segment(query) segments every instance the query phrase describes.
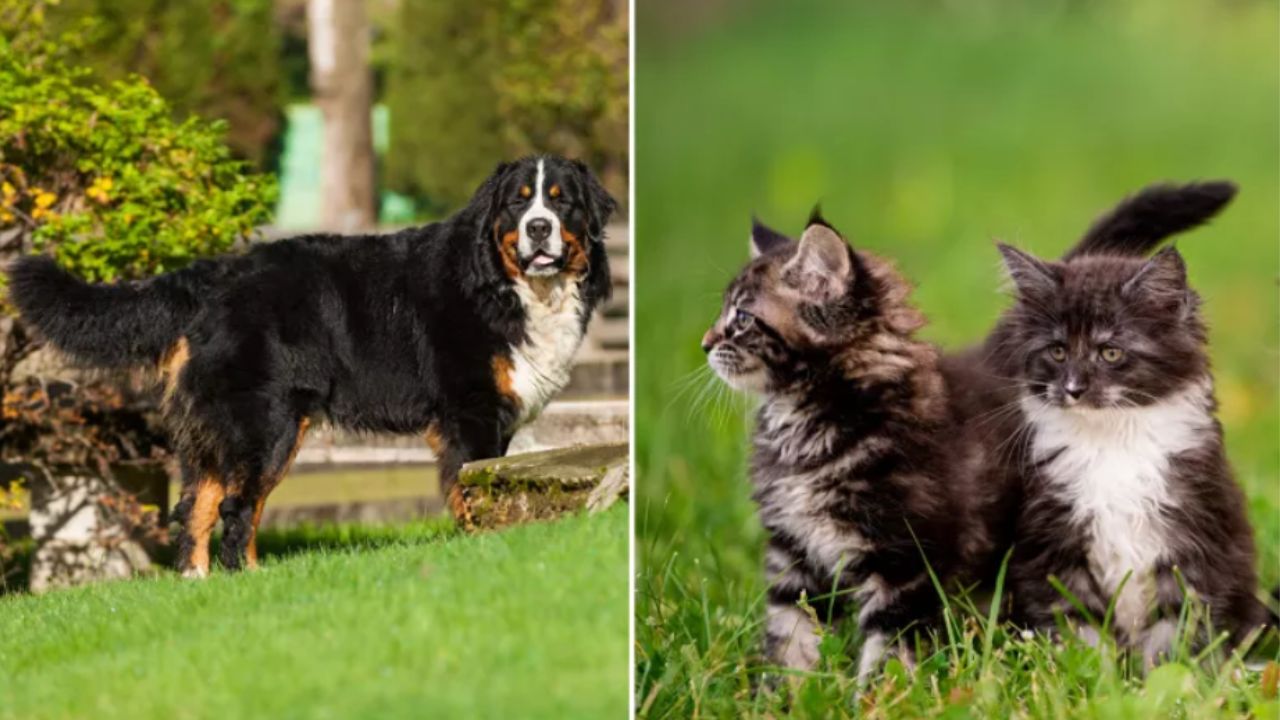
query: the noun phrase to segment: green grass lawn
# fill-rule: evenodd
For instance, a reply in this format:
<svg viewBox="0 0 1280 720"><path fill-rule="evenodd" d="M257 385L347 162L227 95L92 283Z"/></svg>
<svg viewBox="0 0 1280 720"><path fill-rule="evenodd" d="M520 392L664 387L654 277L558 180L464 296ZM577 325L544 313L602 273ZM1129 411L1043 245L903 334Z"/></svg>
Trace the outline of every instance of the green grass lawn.
<svg viewBox="0 0 1280 720"><path fill-rule="evenodd" d="M1073 242L1096 214L1152 180L1227 177L1241 184L1241 195L1219 220L1179 241L1211 325L1213 360L1230 458L1248 495L1267 585L1280 581L1280 303L1277 296L1280 97L1278 16L1275 3L1210 1L1097 3L986 1L967 3L681 3L665 0L638 6L636 101L636 409L638 480L637 702L647 717L865 714L877 717L1030 717L1277 716L1273 690L1254 673L1200 667L1189 658L1145 681L1106 653L1008 636L963 612L955 639L911 677L891 673L855 707L847 663L857 639L843 636L828 641L829 662L787 705L780 694L756 693L762 606L761 535L744 473L750 409L692 374L704 365L697 341L718 312L721 291L745 259L751 213L784 230L798 232L815 200L856 245L892 257L919 286L915 298L933 321L925 334L950 348L979 341L1005 303L994 237L1052 256Z"/></svg>
<svg viewBox="0 0 1280 720"><path fill-rule="evenodd" d="M45 595L0 597L0 718L221 718L624 717L628 699L627 510L623 507L595 517L582 516L477 536L456 535L448 522L436 521L398 528L305 528L264 533L265 568L235 576L217 572L205 582L182 581L172 576L99 585Z"/></svg>

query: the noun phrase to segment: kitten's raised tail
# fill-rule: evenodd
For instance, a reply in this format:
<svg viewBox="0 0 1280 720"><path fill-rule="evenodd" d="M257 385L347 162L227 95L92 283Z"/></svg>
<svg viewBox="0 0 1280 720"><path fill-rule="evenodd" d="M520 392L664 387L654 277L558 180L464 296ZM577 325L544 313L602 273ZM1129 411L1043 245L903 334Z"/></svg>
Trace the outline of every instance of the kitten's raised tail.
<svg viewBox="0 0 1280 720"><path fill-rule="evenodd" d="M1238 187L1230 181L1207 181L1181 185L1163 184L1151 185L1124 200L1112 210L1095 221L1080 241L1063 256L1064 261L1087 255L1145 256L1167 238L1207 222L1232 200Z"/></svg>

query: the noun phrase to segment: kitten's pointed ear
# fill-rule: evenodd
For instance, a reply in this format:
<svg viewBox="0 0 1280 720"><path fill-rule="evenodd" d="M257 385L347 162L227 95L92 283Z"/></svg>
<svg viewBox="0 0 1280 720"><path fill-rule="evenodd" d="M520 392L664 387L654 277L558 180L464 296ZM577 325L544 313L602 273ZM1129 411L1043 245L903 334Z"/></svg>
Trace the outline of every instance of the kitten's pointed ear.
<svg viewBox="0 0 1280 720"><path fill-rule="evenodd" d="M1175 247L1169 246L1160 251L1146 262L1123 286L1123 292L1127 294L1142 292L1151 297L1180 303L1187 298L1188 287L1186 266L1182 257Z"/></svg>
<svg viewBox="0 0 1280 720"><path fill-rule="evenodd" d="M766 226L753 215L750 242L750 254L753 259L779 249L792 246L795 242L790 238Z"/></svg>
<svg viewBox="0 0 1280 720"><path fill-rule="evenodd" d="M1020 295L1025 296L1041 295L1056 290L1060 280L1059 272L1055 267L1025 252L1004 243L997 243L997 247L1001 254L1005 266Z"/></svg>
<svg viewBox="0 0 1280 720"><path fill-rule="evenodd" d="M807 295L814 295L823 300L832 300L842 296L847 292L853 278L852 250L838 232L819 217L812 220L801 236L795 256L782 268L782 279L789 285Z"/></svg>

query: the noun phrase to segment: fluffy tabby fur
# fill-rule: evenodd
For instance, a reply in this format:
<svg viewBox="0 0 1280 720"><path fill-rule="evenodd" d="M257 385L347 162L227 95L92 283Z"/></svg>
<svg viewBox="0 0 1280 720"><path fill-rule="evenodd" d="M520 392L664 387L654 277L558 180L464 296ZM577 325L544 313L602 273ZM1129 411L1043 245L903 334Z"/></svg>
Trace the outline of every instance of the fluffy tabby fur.
<svg viewBox="0 0 1280 720"><path fill-rule="evenodd" d="M1255 552L1243 496L1226 461L1206 349L1207 338L1198 296L1188 285L1183 259L1173 247L1144 258L1167 235L1206 221L1231 198L1235 188L1227 182L1150 188L1106 215L1062 262L1047 262L1005 245L999 246L1016 288L1016 300L988 340L986 357L993 376L1011 381L1020 415L1012 432L1018 450L1008 456L1021 483L1022 501L1009 577L1019 619L1032 627L1051 628L1057 613L1078 617L1078 612L1047 580L1055 575L1099 622L1114 599L1113 629L1119 642L1155 662L1169 651L1184 596L1177 576L1180 572L1188 591L1207 604L1215 629L1229 631L1234 642L1266 620L1266 609L1256 598Z"/></svg>
<svg viewBox="0 0 1280 720"><path fill-rule="evenodd" d="M1017 530L1028 544L1061 538L1071 515L1040 505L1036 466L1025 464L1030 436L1015 378L1019 346L1009 343L1011 314L998 326L986 348L946 355L913 337L925 320L907 301L909 286L887 263L867 253L853 251L818 217L798 242L757 223L752 232L753 259L728 289L721 317L702 340L711 365L729 385L763 396L753 443L752 478L768 540L766 562L769 584L765 647L773 663L806 670L816 663L822 624L839 621L856 611L864 639L858 672L864 678L905 629L926 627L938 616L937 594L923 579L924 558L946 584L989 585ZM1235 190L1229 182L1147 187L1098 220L1066 255L1072 263L1143 257L1169 235L1203 223L1229 201ZM1235 486L1211 482L1183 495L1190 520L1208 528L1207 516L1216 516L1225 555L1231 555L1233 610L1254 623L1252 548ZM1182 457L1186 469L1214 469L1223 478L1220 436L1200 384L1172 399L1160 422L1149 426L1167 447L1208 436L1197 458ZM1013 569L1023 616L1045 625L1064 605L1024 546ZM1111 495L1094 497L1094 507L1144 508L1147 497L1117 483ZM1194 376L1202 358L1196 321L1185 326L1192 340L1185 371ZM1132 397L1159 390L1161 380L1153 372L1147 385L1132 387ZM1144 636L1158 646L1171 629L1165 623ZM1130 428L1122 422L1103 437L1125 437ZM1058 428L1063 444L1078 430ZM1079 454L1096 452L1086 438ZM821 598L807 610L800 598ZM1024 498L1029 498L1030 512L1018 512ZM1096 609L1099 593L1085 593Z"/></svg>
<svg viewBox="0 0 1280 720"><path fill-rule="evenodd" d="M947 584L971 578L999 543L978 518L999 516L981 505L991 480L982 476L975 443L955 421L934 347L913 337L925 319L908 301L910 286L888 263L868 253L855 251L816 213L798 243L756 223L752 236L753 259L727 289L722 315L702 340L711 366L731 386L761 395L751 467L754 494L768 538L765 562L769 580L765 650L774 663L806 671L816 664L822 623L837 622L854 612L863 637L859 677L872 673L886 650L906 651L906 631L925 628L938 618L940 602L925 563Z"/></svg>
<svg viewBox="0 0 1280 720"><path fill-rule="evenodd" d="M424 434L440 458L442 488L456 514L463 505L450 489L463 462L503 454L518 425L531 419L568 379L571 362L592 311L609 293L610 279L602 231L615 204L585 165L552 156L500 164L464 209L445 221L388 235L352 236L314 235L258 245L245 254L198 262L185 269L139 282L94 286L69 275L47 257L24 257L10 269L11 296L26 322L57 348L93 366L156 366L163 376L165 413L184 475L182 496L175 513L184 526L179 539L179 566L195 577L208 572L208 537L220 517L224 525L221 560L228 569L256 563L255 533L265 500L287 470L310 421L322 419L352 430Z"/></svg>

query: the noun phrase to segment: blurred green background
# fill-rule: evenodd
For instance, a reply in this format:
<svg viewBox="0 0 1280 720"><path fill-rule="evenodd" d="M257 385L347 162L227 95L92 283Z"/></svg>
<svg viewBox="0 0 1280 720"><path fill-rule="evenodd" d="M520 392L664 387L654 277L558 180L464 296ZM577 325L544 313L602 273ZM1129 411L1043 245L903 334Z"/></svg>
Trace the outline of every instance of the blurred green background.
<svg viewBox="0 0 1280 720"><path fill-rule="evenodd" d="M1052 257L1072 243L1094 217L1125 195L1153 181L1230 177L1242 192L1217 222L1179 240L1210 320L1213 358L1230 456L1250 499L1267 584L1280 579L1280 420L1277 196L1280 149L1277 8L1272 2L1052 2L974 1L735 3L658 0L637 7L636 138L636 400L640 701L659 714L715 697L712 687L743 667L731 648L753 620L746 605L763 589L759 560L762 539L744 475L750 408L707 390L689 374L704 365L697 341L718 312L721 291L746 258L751 213L781 230L796 234L815 201L856 246L891 256L919 287L914 297L932 320L925 336L953 349L980 340L1005 302L994 238ZM701 677L687 669L696 655L706 671Z"/></svg>

